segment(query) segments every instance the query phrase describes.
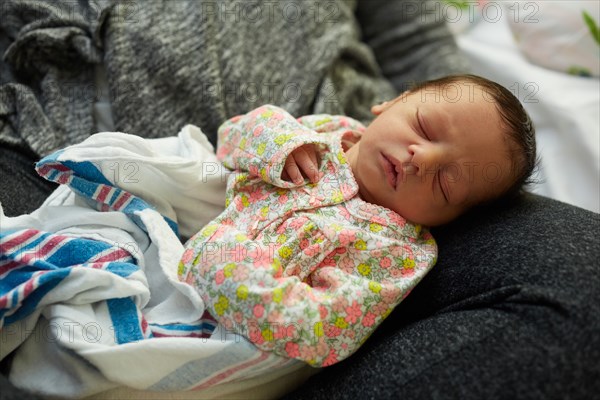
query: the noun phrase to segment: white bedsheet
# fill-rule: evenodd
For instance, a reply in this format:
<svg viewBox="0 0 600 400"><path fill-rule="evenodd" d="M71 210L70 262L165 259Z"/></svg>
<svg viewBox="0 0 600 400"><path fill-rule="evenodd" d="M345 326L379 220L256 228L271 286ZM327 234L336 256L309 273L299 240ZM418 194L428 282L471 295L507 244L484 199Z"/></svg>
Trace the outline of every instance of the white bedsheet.
<svg viewBox="0 0 600 400"><path fill-rule="evenodd" d="M505 13L496 23L482 18L469 29L458 35L458 45L472 63L473 73L492 79L510 89L522 102L534 121L541 166L538 177L542 182L532 187L533 192L600 213L600 80L596 78L574 76L544 68L530 63L517 48L506 20L509 14Z"/></svg>

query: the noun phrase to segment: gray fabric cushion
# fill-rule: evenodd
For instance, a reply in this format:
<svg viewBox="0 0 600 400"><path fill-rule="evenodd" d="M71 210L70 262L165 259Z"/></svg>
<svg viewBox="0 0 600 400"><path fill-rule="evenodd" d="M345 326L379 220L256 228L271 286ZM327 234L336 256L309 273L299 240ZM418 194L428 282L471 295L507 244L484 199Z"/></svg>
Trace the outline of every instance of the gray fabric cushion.
<svg viewBox="0 0 600 400"><path fill-rule="evenodd" d="M598 263L600 256L600 215L543 197L528 194L506 208L466 216L450 225L433 231L441 249L438 264L355 355L340 364L325 369L288 398L293 399L378 398L469 399L588 399L600 392L600 270Z"/></svg>
<svg viewBox="0 0 600 400"><path fill-rule="evenodd" d="M57 185L49 182L42 178L36 173L34 168L36 159L33 155L17 151L8 147L2 147L0 150L0 199L5 215L10 216L14 216L29 213L38 208Z"/></svg>

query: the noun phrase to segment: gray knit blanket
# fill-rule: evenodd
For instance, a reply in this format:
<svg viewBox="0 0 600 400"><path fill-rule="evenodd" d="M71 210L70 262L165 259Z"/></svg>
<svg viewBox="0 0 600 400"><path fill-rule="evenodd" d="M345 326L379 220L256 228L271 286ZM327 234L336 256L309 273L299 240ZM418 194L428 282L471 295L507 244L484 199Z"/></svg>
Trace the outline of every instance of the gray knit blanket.
<svg viewBox="0 0 600 400"><path fill-rule="evenodd" d="M371 120L370 105L394 96L413 82L468 70L446 27L438 6L431 2L395 0L290 0L274 1L210 0L120 1L98 0L78 1L8 0L0 4L0 52L3 56L0 66L0 144L40 156L82 140L95 132L93 107L100 97L109 97L115 130L152 138L172 135L187 123L198 125L214 143L218 126L226 119L266 103L277 105L297 116L316 113L345 114L366 123ZM96 84L95 73L99 70L105 71L108 84L108 94Z"/></svg>

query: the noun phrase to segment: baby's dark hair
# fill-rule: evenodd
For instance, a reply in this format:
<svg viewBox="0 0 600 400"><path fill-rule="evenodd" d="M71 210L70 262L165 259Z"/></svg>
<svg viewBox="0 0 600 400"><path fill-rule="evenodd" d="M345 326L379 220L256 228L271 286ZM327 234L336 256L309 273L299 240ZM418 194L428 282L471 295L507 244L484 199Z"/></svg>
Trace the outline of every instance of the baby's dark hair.
<svg viewBox="0 0 600 400"><path fill-rule="evenodd" d="M492 199L484 204L510 201L524 191L525 187L538 181L532 177L539 164L539 160L536 154L535 128L530 117L517 97L502 85L482 77L470 74L462 74L460 75L451 75L436 79L417 83L411 86L409 90L414 92L433 87L440 88L463 82L469 83L483 90L487 98L493 100L500 115L503 127L508 137L509 156L511 163L512 182L499 198Z"/></svg>

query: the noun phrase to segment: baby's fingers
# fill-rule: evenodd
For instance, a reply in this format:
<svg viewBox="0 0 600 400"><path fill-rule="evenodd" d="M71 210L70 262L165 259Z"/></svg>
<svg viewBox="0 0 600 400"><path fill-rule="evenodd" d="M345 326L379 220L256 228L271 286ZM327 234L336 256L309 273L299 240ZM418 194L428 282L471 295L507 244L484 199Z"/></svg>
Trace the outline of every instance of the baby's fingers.
<svg viewBox="0 0 600 400"><path fill-rule="evenodd" d="M295 150L292 154L298 167L305 176L310 179L311 182L317 182L319 179L319 163L317 153L313 145L305 145Z"/></svg>
<svg viewBox="0 0 600 400"><path fill-rule="evenodd" d="M286 160L282 173L282 180L291 181L299 185L303 183L305 176L312 182L316 182L321 178L318 170L319 164L319 158L314 146L315 145L309 144L308 145L304 145L292 151Z"/></svg>
<svg viewBox="0 0 600 400"><path fill-rule="evenodd" d="M302 184L304 179L303 178L294 156L293 151L288 157L285 162L285 163L282 175L282 179L287 181L291 180L294 184Z"/></svg>

